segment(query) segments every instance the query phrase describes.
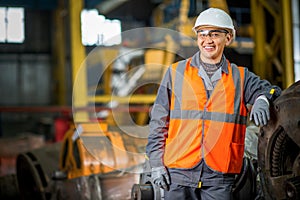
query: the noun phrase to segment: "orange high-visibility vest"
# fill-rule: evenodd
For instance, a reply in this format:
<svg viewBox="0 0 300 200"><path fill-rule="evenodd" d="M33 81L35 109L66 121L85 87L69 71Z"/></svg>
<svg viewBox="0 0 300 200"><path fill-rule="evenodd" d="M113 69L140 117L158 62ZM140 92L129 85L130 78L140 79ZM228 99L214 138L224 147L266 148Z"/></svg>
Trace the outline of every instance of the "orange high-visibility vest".
<svg viewBox="0 0 300 200"><path fill-rule="evenodd" d="M170 113L170 119L168 135L166 142L164 157L164 162L167 167L174 168L191 168L197 165L203 157L208 166L214 170L225 173L240 173L244 151L244 145L247 117L247 110L243 100L244 92L244 68L232 65L228 62L228 73L222 73L222 77L216 85L209 99L208 99L204 83L201 77L199 77L197 67L190 66L191 59L176 63L171 66L172 72L172 91Z"/></svg>

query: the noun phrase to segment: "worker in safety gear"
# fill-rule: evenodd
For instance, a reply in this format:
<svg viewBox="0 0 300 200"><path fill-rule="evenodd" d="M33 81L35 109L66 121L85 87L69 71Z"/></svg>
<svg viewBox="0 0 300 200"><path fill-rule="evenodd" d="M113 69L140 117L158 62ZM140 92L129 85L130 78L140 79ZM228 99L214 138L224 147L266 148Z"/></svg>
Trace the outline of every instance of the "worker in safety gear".
<svg viewBox="0 0 300 200"><path fill-rule="evenodd" d="M197 36L198 52L191 57L173 64L168 69L160 85L156 99L151 111L150 130L146 152L151 168L151 178L154 184L164 189L164 199L202 199L206 200L215 199L227 200L232 198L231 190L235 179L235 175L241 172L244 150L244 142L248 111L246 105L253 104L249 119L254 121L257 126L265 126L270 117L269 105L281 92L280 88L260 78L245 67L241 67L227 60L223 52L225 47L229 45L235 38L235 29L231 18L225 11L215 8L210 8L201 12L196 21L193 29Z"/></svg>

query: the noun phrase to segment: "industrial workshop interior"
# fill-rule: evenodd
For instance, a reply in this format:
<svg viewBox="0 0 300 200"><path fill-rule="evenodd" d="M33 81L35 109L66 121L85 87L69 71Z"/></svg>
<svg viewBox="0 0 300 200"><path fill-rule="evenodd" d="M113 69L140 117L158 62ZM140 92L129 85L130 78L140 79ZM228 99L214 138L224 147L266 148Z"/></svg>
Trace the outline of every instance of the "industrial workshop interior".
<svg viewBox="0 0 300 200"><path fill-rule="evenodd" d="M221 8L233 18L237 38L223 51L226 57L239 66L244 66L269 82L282 88L283 91L270 107L272 116L267 126L259 128L249 121L246 131L244 159L241 173L236 176L232 193L235 200L267 199L300 199L300 45L299 0L293 0L38 0L0 0L0 178L0 199L7 200L23 199L28 200L82 200L155 200L164 199L163 190L153 185L145 152L149 131L149 113L155 100L157 91L165 71L171 64L191 56L198 50L196 36L192 29L200 12L210 7Z"/></svg>

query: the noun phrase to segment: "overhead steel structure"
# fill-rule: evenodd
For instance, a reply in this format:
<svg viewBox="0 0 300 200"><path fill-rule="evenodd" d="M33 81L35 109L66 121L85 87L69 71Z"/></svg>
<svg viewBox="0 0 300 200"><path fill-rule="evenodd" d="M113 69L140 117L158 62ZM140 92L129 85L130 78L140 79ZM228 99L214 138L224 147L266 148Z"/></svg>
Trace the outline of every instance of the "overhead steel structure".
<svg viewBox="0 0 300 200"><path fill-rule="evenodd" d="M282 84L283 88L290 86L295 80L294 71L293 38L292 15L291 0L278 0L274 1L264 0L251 0L251 7L252 25L254 29L254 36L253 36L255 45L253 53L253 62L254 71L260 76L269 80L274 80Z"/></svg>

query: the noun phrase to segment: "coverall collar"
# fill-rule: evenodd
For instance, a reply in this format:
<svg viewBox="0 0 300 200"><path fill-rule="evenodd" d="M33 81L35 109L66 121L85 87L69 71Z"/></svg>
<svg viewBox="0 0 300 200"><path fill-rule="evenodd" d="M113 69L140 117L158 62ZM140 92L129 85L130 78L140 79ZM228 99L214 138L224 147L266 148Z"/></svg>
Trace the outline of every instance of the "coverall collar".
<svg viewBox="0 0 300 200"><path fill-rule="evenodd" d="M191 65L192 66L199 68L200 68L201 64L200 63L200 51L199 51L192 56ZM228 68L228 63L227 60L223 66L222 64L222 72L226 73L227 74L229 73ZM222 59L224 59L224 57L226 61L226 57L225 56L223 53Z"/></svg>

